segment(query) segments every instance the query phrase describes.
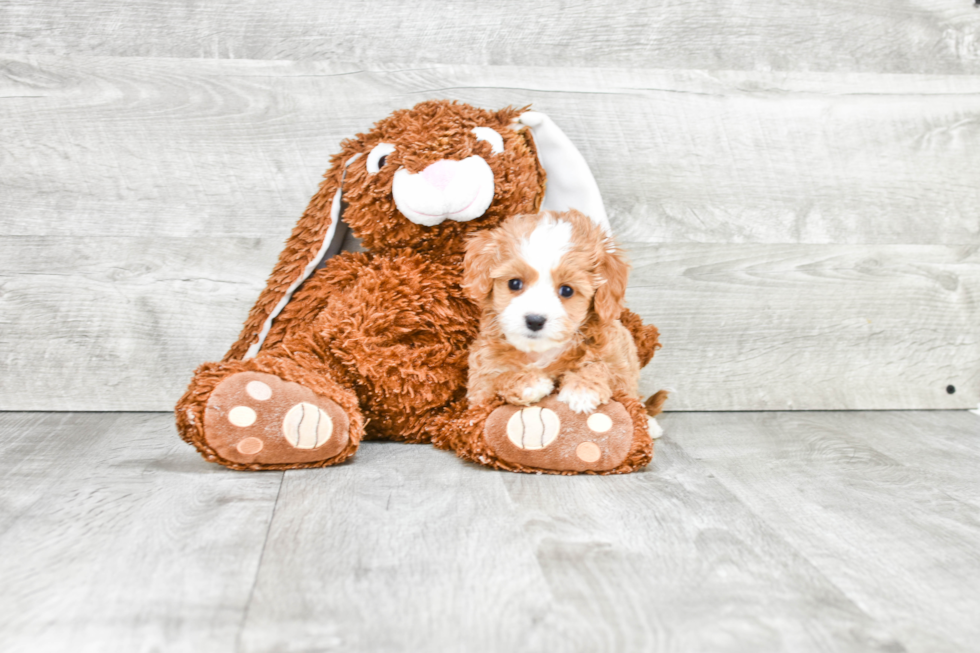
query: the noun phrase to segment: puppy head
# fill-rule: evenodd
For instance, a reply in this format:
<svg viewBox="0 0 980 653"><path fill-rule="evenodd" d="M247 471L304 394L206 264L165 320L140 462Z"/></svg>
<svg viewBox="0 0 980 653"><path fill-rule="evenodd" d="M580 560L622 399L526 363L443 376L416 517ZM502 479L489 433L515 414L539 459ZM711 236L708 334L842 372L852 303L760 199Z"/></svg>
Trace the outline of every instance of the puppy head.
<svg viewBox="0 0 980 653"><path fill-rule="evenodd" d="M517 349L527 352L540 352L565 345L590 320L602 323L618 319L622 311L630 265L607 233L580 212L572 210L564 213L545 212L511 218L496 229L475 234L469 242L466 250L464 284L468 294L493 316L502 336Z"/></svg>

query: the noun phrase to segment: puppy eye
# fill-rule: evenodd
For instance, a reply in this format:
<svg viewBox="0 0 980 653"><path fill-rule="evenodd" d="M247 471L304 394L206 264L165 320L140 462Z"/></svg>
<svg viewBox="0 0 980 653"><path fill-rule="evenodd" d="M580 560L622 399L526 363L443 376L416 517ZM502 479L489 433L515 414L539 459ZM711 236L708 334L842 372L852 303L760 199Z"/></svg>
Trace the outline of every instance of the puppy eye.
<svg viewBox="0 0 980 653"><path fill-rule="evenodd" d="M504 151L504 147L503 138L500 133L491 128L485 127L477 127L472 129L478 141L484 141L490 143L491 147L492 153L498 154Z"/></svg>
<svg viewBox="0 0 980 653"><path fill-rule="evenodd" d="M509 289L513 291L518 291L522 289L523 285L522 280L516 278L509 280L508 285Z"/></svg>
<svg viewBox="0 0 980 653"><path fill-rule="evenodd" d="M559 289L559 293L561 297L566 298L572 297L574 293L574 289L567 285L562 285Z"/></svg>
<svg viewBox="0 0 980 653"><path fill-rule="evenodd" d="M388 155L395 151L395 145L384 143L380 143L372 149L368 156L366 163L367 171L372 174L376 174L385 163Z"/></svg>

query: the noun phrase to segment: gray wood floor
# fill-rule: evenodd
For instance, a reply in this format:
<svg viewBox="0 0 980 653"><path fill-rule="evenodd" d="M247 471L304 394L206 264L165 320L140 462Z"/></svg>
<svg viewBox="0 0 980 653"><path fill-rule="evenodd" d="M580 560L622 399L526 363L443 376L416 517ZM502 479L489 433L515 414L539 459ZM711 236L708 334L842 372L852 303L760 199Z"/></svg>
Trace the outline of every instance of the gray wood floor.
<svg viewBox="0 0 980 653"><path fill-rule="evenodd" d="M0 416L0 645L3 651L714 651L976 651L980 630L980 417L965 411L905 412L674 413L663 416L666 434L649 469L636 475L603 478L518 475L488 471L426 446L367 443L350 464L324 470L240 474L207 464L176 438L169 413L7 413Z"/></svg>

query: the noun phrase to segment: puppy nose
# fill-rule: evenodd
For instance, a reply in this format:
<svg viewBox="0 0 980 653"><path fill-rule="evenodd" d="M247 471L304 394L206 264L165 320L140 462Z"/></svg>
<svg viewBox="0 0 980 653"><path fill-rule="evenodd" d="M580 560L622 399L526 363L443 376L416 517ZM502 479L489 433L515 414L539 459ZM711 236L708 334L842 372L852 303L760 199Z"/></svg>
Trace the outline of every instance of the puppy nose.
<svg viewBox="0 0 980 653"><path fill-rule="evenodd" d="M544 326L546 321L546 317L534 314L529 314L525 316L526 325L530 331L540 331Z"/></svg>
<svg viewBox="0 0 980 653"><path fill-rule="evenodd" d="M458 162L447 160L440 160L426 167L421 173L422 177L431 185L440 190L445 190L455 177L457 172Z"/></svg>

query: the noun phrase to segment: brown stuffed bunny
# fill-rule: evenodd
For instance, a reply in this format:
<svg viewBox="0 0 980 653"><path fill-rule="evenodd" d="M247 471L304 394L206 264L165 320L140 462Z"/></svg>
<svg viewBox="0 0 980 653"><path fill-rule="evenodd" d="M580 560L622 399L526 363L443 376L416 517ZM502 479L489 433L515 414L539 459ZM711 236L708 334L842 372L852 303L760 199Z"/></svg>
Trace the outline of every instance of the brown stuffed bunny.
<svg viewBox="0 0 980 653"><path fill-rule="evenodd" d="M477 416L466 413L467 348L476 336L480 310L462 291L463 257L468 235L496 226L511 214L575 207L605 225L601 199L584 160L554 123L541 114L508 108L495 112L449 101L428 101L379 121L371 130L343 143L318 191L292 233L239 338L222 361L200 366L175 411L181 437L196 447L207 460L237 469L282 469L333 465L354 455L362 439L389 439L416 443L431 442L490 465L497 458L481 431L486 405ZM630 455L614 468L593 471L629 471L648 462L652 450L644 416L636 414L637 443L629 443ZM657 347L656 330L626 310L621 320L633 332L644 365ZM368 252L338 252L348 225ZM631 417L635 407L624 405Z"/></svg>

